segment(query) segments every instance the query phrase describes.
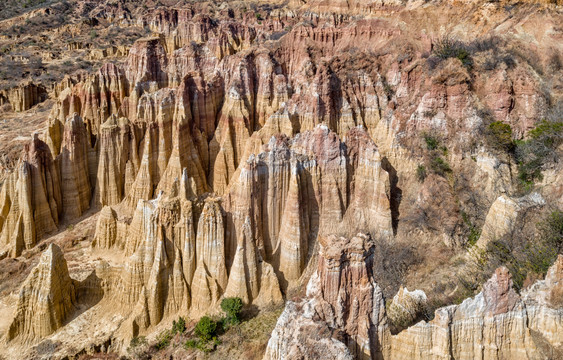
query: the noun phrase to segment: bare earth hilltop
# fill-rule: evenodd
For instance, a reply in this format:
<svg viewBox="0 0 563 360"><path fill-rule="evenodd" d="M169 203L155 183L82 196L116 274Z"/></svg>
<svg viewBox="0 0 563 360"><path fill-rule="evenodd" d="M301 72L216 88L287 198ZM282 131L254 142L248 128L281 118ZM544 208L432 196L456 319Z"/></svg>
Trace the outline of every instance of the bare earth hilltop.
<svg viewBox="0 0 563 360"><path fill-rule="evenodd" d="M332 0L248 1L122 0L3 0L0 11L0 359L249 359L278 360L325 359L563 359L563 7L562 1ZM230 323L224 300L242 300L240 321ZM208 316L214 328L207 339L200 328Z"/></svg>

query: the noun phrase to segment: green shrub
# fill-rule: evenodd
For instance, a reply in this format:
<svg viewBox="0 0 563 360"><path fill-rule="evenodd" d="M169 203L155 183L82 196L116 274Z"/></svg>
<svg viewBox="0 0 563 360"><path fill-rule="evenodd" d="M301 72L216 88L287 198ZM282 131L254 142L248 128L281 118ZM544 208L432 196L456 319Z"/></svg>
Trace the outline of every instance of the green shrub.
<svg viewBox="0 0 563 360"><path fill-rule="evenodd" d="M563 253L563 211L555 210L548 215L545 220L539 223L537 227L538 227L540 238L544 241L548 248L552 249L556 253Z"/></svg>
<svg viewBox="0 0 563 360"><path fill-rule="evenodd" d="M472 62L471 60L470 53L466 50L462 48L458 50L458 51L456 54L456 58L461 61L464 66L470 66Z"/></svg>
<svg viewBox="0 0 563 360"><path fill-rule="evenodd" d="M558 121L549 121L544 119L538 123L534 129L529 132L529 136L533 139L537 141L541 141L545 145L549 147L553 147L561 144L563 132L563 119L558 119Z"/></svg>
<svg viewBox="0 0 563 360"><path fill-rule="evenodd" d="M158 336L156 345L154 346L159 350L160 350L164 349L170 345L171 340L173 336L172 332L169 330L165 330Z"/></svg>
<svg viewBox="0 0 563 360"><path fill-rule="evenodd" d="M173 321L172 332L174 334L181 334L185 332L186 328L185 320L181 317L179 317L178 321Z"/></svg>
<svg viewBox="0 0 563 360"><path fill-rule="evenodd" d="M199 342L195 339L188 339L185 344L185 348L190 349L198 348Z"/></svg>
<svg viewBox="0 0 563 360"><path fill-rule="evenodd" d="M525 141L517 141L515 151L516 158L518 165L518 179L525 190L531 189L535 181L542 180L542 170L545 164L557 160L558 156L556 151L557 147L563 143L563 120L557 109L555 114L550 120L545 119L539 122L535 128L529 132L529 139Z"/></svg>
<svg viewBox="0 0 563 360"><path fill-rule="evenodd" d="M509 124L504 123L499 121L495 121L488 125L487 138L490 145L494 148L503 151L512 151L514 147L514 143L512 139L512 130Z"/></svg>
<svg viewBox="0 0 563 360"><path fill-rule="evenodd" d="M439 144L439 140L435 137L429 134L426 133L422 135L424 139L428 150L434 150L438 148Z"/></svg>
<svg viewBox="0 0 563 360"><path fill-rule="evenodd" d="M464 66L472 66L472 60L469 52L463 43L448 36L445 36L440 39L434 44L433 49L433 54L436 58L444 60L450 58L456 58L460 60Z"/></svg>
<svg viewBox="0 0 563 360"><path fill-rule="evenodd" d="M427 175L426 167L425 166L421 164L422 165L418 165L417 170L417 180L422 183L426 179Z"/></svg>
<svg viewBox="0 0 563 360"><path fill-rule="evenodd" d="M192 349L196 348L206 353L213 351L221 342L216 336L217 330L217 323L207 316L203 316L195 326L195 333L198 339L188 339L184 345L185 349Z"/></svg>
<svg viewBox="0 0 563 360"><path fill-rule="evenodd" d="M437 174L443 176L452 171L448 163L439 156L435 156L431 161L431 169Z"/></svg>
<svg viewBox="0 0 563 360"><path fill-rule="evenodd" d="M243 306L242 299L237 297L232 297L230 298L224 298L221 303L221 309L225 312L226 316L226 326L233 325L237 325L240 321L239 317Z"/></svg>
<svg viewBox="0 0 563 360"><path fill-rule="evenodd" d="M216 334L217 326L216 322L211 319L211 318L207 316L203 316L195 326L195 333L199 338L201 342L207 342L213 339Z"/></svg>
<svg viewBox="0 0 563 360"><path fill-rule="evenodd" d="M475 227L473 225L470 229L470 231L468 237L468 245L470 246L474 246L480 237L481 233L481 231Z"/></svg>
<svg viewBox="0 0 563 360"><path fill-rule="evenodd" d="M470 246L474 246L478 240L481 234L481 232L471 221L468 215L463 210L461 214L464 222L468 228L469 232L467 241L467 245Z"/></svg>

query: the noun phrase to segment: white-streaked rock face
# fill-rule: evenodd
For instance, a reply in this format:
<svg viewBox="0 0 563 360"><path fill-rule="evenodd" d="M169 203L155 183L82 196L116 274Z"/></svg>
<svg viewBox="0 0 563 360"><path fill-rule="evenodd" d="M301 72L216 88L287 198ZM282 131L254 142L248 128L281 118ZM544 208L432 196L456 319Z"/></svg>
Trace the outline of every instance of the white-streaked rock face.
<svg viewBox="0 0 563 360"><path fill-rule="evenodd" d="M150 8L126 0L70 1L87 21L114 29L150 29L151 35L127 46L102 51L129 55L89 73L72 74L53 87L53 107L41 135L36 134L25 146L19 162L13 159L10 176L4 170L4 154L0 154L0 259L24 265L37 262L40 247L53 242L65 249L73 278L95 269L83 282L71 280L58 248L48 248L43 258L57 258L49 268L42 259L21 289L18 308L11 323L10 334L0 340L0 354L6 346L32 351L41 340L57 341L66 336L60 358L75 356L69 343L78 332L94 348L110 338L112 351L124 356L133 336L152 339L180 315L193 321L206 314L217 315L223 297L240 297L250 310L267 310L307 291L305 299L288 303L268 347L266 359L341 359L544 358L561 347L561 260L547 278L522 294L513 293L506 269L500 269L476 298L438 310L434 320L413 325L396 334L388 323L417 321L426 301L423 291L402 289L392 298L385 299L373 275L374 243L404 244L430 256L405 280L409 286L423 276L425 286L444 273L436 270L432 253L443 241L457 257L466 253L467 232L485 223L476 249L485 249L490 242L513 234L520 218L532 209L557 207L562 197L561 162L552 163L538 192L517 199L517 170L512 157L495 151L484 137L490 120L512 125L515 139L523 139L561 96L556 55L560 53L560 12L555 5L513 6L482 1L466 3L376 1L306 0L274 5L261 3L248 12L245 4L197 2ZM471 46L494 33L491 50L472 49L472 67L453 57L431 66L438 40L452 30ZM24 110L37 101L39 87L0 92L0 106L8 99L16 111ZM87 26L74 19L61 33L76 36ZM86 328L83 314L90 312L107 318ZM77 220L97 227L75 239ZM0 284L0 294L16 294L19 286L8 281ZM434 149L423 141L426 134L435 138ZM58 12L58 4L36 10ZM23 122L37 114L32 110L22 115ZM72 318L76 299L82 313Z"/></svg>
<svg viewBox="0 0 563 360"><path fill-rule="evenodd" d="M325 346L327 350L326 357L332 359L353 359L376 358L381 355L381 348L374 344L379 343L380 329L385 324L383 295L373 278L372 270L373 254L373 240L368 236L359 234L350 240L333 236L321 240L318 266L307 287L307 297L299 303L288 303L273 332L264 359L313 359L320 354L319 347Z"/></svg>
<svg viewBox="0 0 563 360"><path fill-rule="evenodd" d="M513 290L511 277L507 269L501 266L484 286L482 292L458 305L452 305L436 310L434 319L429 322L422 321L392 336L386 321L387 314L383 300L377 291L362 293L369 296L360 296L367 285L374 289L378 289L373 279L366 274L361 278L348 277L348 282L337 281L347 272L345 268L336 266L339 260L329 260L331 252L338 258L342 248L341 243L346 243L350 246L361 237L350 240L333 241L327 244L333 250L321 250L318 269L309 282L307 297L299 303L288 303L276 326L268 345L264 359L313 359L318 343L332 344L329 348L346 343L354 356L349 358L406 359L505 359L536 359L557 358L561 353L563 322L563 309L561 305L563 290L563 256L559 256L555 264L551 267L545 280L538 282L520 295ZM393 300L390 311L392 317L397 310L392 308L400 303L407 303L406 296L421 302L422 294L402 290ZM303 334L312 329L316 329L319 339L312 343L306 341ZM351 306L343 306L348 294L359 291ZM348 324L345 319L351 312L357 320ZM361 308L365 301L372 302L373 307ZM355 273L363 267L359 266L350 264ZM360 254L356 252L355 259L361 259ZM410 306L401 305L402 310Z"/></svg>
<svg viewBox="0 0 563 360"><path fill-rule="evenodd" d="M519 198L512 198L506 195L503 195L496 199L490 208L487 214L480 238L475 245L485 250L489 242L501 239L506 236L510 236L514 230L518 216L522 213L531 208L545 205L545 200L539 193L535 192Z"/></svg>

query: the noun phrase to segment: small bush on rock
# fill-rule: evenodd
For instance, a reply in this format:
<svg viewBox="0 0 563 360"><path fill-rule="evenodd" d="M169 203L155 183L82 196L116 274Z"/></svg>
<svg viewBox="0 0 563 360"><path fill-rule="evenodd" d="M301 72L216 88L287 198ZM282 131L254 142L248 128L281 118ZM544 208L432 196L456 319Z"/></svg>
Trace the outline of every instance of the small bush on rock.
<svg viewBox="0 0 563 360"><path fill-rule="evenodd" d="M512 138L512 130L509 124L504 123L499 121L496 121L489 124L487 134L487 140L491 147L499 150L509 152L513 150L514 144Z"/></svg>
<svg viewBox="0 0 563 360"><path fill-rule="evenodd" d="M428 58L428 64L431 70L432 69L436 68L439 63L443 60L450 58L456 58L460 60L464 66L469 67L472 65L472 61L470 52L467 48L463 43L448 36L444 36L436 41L433 47L432 56Z"/></svg>
<svg viewBox="0 0 563 360"><path fill-rule="evenodd" d="M426 179L427 175L426 167L423 165L418 165L417 170L417 180L422 183Z"/></svg>
<svg viewBox="0 0 563 360"><path fill-rule="evenodd" d="M425 133L423 136L425 142L428 150L434 150L438 148L439 144L439 140L435 137L429 134Z"/></svg>
<svg viewBox="0 0 563 360"><path fill-rule="evenodd" d="M172 332L174 334L181 334L185 332L186 328L185 320L181 317L179 317L178 321L173 321Z"/></svg>
<svg viewBox="0 0 563 360"><path fill-rule="evenodd" d="M172 332L169 330L164 330L158 337L157 342L155 346L158 350L162 350L169 346L172 338L173 336Z"/></svg>
<svg viewBox="0 0 563 360"><path fill-rule="evenodd" d="M443 159L439 156L437 156L431 159L431 169L437 174L441 176L445 176L448 173L452 171L448 163Z"/></svg>
<svg viewBox="0 0 563 360"><path fill-rule="evenodd" d="M221 309L226 313L225 323L227 326L234 325L241 323L239 317L243 306L242 299L237 297L233 297L229 298L222 299L221 305Z"/></svg>
<svg viewBox="0 0 563 360"><path fill-rule="evenodd" d="M535 181L542 180L542 170L545 164L556 161L558 156L556 149L563 143L563 118L559 111L563 112L563 105L555 110L555 114L549 119L545 119L538 123L535 129L530 131L528 140L516 142L515 154L518 165L518 178L523 188L527 191L531 189Z"/></svg>
<svg viewBox="0 0 563 360"><path fill-rule="evenodd" d="M207 342L211 340L216 334L217 327L217 323L207 316L203 316L195 326L195 334L199 337L200 341Z"/></svg>

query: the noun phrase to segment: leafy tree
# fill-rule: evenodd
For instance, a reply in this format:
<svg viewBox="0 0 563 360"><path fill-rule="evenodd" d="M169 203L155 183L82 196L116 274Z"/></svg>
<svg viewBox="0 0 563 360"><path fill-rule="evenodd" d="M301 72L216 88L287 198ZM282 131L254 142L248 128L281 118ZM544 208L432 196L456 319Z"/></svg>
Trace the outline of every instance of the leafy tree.
<svg viewBox="0 0 563 360"><path fill-rule="evenodd" d="M211 318L207 316L203 316L195 326L195 334L199 337L201 341L205 343L211 341L216 334L217 326L216 322L211 319Z"/></svg>
<svg viewBox="0 0 563 360"><path fill-rule="evenodd" d="M239 316L243 306L242 299L237 297L233 297L229 298L224 298L221 303L221 309L225 312L226 316L226 325L234 325L240 322Z"/></svg>

